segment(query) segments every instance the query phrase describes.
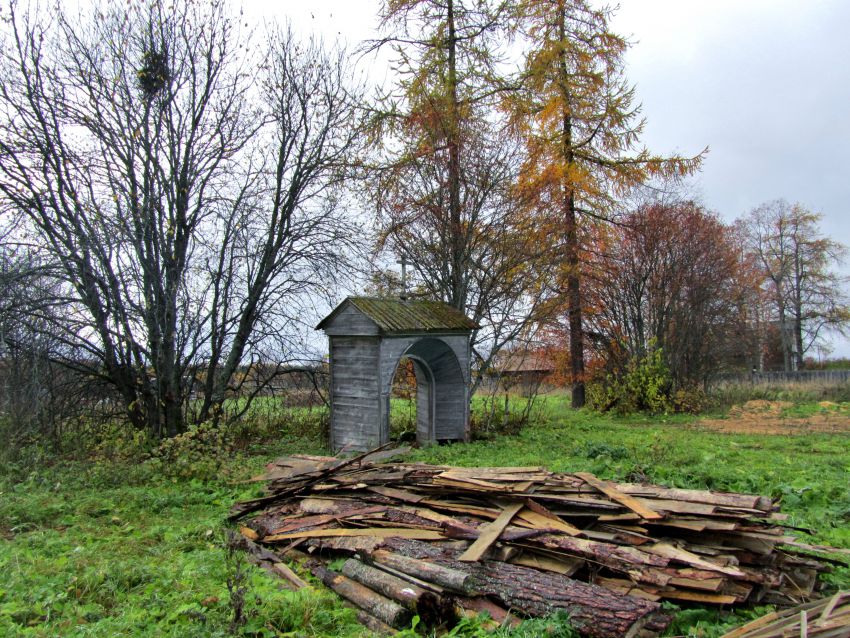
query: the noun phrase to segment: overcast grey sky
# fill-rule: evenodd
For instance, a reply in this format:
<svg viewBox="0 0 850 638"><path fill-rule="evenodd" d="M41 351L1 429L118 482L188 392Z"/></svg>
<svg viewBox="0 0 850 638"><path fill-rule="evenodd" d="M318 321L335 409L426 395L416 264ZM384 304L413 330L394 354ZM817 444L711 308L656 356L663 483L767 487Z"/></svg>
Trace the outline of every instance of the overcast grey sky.
<svg viewBox="0 0 850 638"><path fill-rule="evenodd" d="M823 231L833 239L850 245L850 153L847 148L850 138L850 0L623 0L614 20L614 30L635 42L627 56L627 76L635 85L648 124L643 140L653 152L695 154L707 146L711 149L695 182L704 202L729 222L762 203L779 197L798 202L824 214ZM289 19L298 31L320 33L328 40L341 36L353 45L374 35L378 0L329 0L261 2L247 2L246 10ZM850 342L837 338L833 356L850 356Z"/></svg>

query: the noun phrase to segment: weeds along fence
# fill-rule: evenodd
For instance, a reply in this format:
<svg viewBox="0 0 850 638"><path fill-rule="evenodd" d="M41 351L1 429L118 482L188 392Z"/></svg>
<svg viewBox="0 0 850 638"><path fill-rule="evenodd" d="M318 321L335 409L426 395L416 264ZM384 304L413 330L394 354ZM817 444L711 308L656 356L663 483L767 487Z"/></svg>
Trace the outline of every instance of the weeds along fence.
<svg viewBox="0 0 850 638"><path fill-rule="evenodd" d="M709 389L709 397L716 406L721 408L744 403L750 400L817 401L850 402L850 370L804 370L789 372L758 372L750 374L729 375L716 380Z"/></svg>

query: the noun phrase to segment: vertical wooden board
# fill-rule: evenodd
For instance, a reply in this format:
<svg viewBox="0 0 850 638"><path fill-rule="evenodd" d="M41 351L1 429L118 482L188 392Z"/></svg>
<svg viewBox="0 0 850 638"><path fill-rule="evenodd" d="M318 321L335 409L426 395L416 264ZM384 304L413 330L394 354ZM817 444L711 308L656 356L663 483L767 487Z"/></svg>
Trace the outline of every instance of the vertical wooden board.
<svg viewBox="0 0 850 638"><path fill-rule="evenodd" d="M328 382L329 394L328 400L330 425L329 428L329 443L331 451L339 449L336 443L334 433L334 407L333 403L334 391L334 348L334 339L330 337L328 339L329 358L328 362L329 376Z"/></svg>
<svg viewBox="0 0 850 638"><path fill-rule="evenodd" d="M465 387L461 379L457 378L436 383L435 398L435 435L437 439L446 440L462 440L465 435L465 415L466 407L465 400L466 396Z"/></svg>

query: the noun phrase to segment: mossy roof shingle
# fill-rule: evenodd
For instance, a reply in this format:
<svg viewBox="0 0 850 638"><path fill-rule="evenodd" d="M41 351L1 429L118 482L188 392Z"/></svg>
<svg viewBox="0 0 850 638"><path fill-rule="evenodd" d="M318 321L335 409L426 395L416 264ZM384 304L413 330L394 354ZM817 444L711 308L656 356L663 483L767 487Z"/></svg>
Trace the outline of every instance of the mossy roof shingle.
<svg viewBox="0 0 850 638"><path fill-rule="evenodd" d="M477 324L455 308L441 301L421 300L404 300L389 298L357 297L349 297L336 308L331 314L318 324L317 329L323 329L346 303L350 303L370 319L385 333L465 331L469 331L479 328Z"/></svg>

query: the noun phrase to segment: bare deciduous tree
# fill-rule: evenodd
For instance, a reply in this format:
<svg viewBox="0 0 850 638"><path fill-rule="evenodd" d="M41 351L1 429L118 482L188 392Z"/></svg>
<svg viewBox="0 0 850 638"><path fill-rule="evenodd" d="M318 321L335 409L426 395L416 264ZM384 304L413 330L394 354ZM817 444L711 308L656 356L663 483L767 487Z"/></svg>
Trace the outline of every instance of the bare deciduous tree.
<svg viewBox="0 0 850 638"><path fill-rule="evenodd" d="M11 3L3 45L0 120L0 190L7 206L24 216L47 254L60 265L68 293L62 339L94 366L89 370L117 388L131 423L160 437L183 430L187 418L219 418L240 367L263 359L272 340L298 318L296 295L326 290L354 235L335 207L344 168L357 140L358 109L341 52L327 54L317 42L299 43L289 33L273 31L267 40L252 39L238 17L230 15L223 0L207 3L102 4L78 16L60 9L48 20ZM200 402L188 402L193 389L201 394Z"/></svg>
<svg viewBox="0 0 850 638"><path fill-rule="evenodd" d="M842 261L848 250L841 243L822 236L818 227L821 215L808 210L800 204L790 204L784 200L775 200L752 210L744 221L749 247L762 269L768 296L771 302L774 319L778 325L784 367L786 371L804 368L804 356L815 346L820 344L825 333L831 330L844 332L850 324L850 300L847 295L847 280L832 271L832 267Z"/></svg>

